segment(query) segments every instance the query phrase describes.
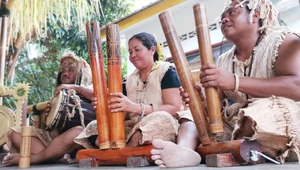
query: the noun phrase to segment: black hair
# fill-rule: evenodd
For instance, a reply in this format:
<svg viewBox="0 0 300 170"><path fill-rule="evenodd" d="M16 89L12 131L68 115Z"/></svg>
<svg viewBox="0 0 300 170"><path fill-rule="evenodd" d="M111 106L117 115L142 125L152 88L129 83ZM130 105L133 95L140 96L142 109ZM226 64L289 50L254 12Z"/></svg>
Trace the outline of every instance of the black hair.
<svg viewBox="0 0 300 170"><path fill-rule="evenodd" d="M57 87L62 84L61 80L61 76L62 72L59 72L56 79L56 87Z"/></svg>
<svg viewBox="0 0 300 170"><path fill-rule="evenodd" d="M130 38L128 42L129 42L133 39L135 38L141 41L144 47L145 46L149 51L153 45L156 49L153 57L154 61L154 62L159 60L159 58L157 50L157 42L154 37L150 34L145 32L140 32L142 33L138 33L134 35Z"/></svg>

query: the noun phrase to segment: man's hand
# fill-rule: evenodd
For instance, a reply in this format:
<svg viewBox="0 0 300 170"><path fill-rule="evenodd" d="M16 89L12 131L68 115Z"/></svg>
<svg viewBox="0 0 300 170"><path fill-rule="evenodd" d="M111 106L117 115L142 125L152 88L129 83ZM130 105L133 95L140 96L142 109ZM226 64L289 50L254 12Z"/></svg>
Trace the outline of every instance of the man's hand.
<svg viewBox="0 0 300 170"><path fill-rule="evenodd" d="M62 89L70 90L71 89L75 90L77 93L77 89L81 88L80 87L79 85L71 84L62 84L60 85L55 89L54 96L57 96Z"/></svg>
<svg viewBox="0 0 300 170"><path fill-rule="evenodd" d="M235 86L235 80L234 75L226 70L220 68L213 64L206 64L201 67L200 82L204 88L209 87L216 87L223 90L234 90Z"/></svg>

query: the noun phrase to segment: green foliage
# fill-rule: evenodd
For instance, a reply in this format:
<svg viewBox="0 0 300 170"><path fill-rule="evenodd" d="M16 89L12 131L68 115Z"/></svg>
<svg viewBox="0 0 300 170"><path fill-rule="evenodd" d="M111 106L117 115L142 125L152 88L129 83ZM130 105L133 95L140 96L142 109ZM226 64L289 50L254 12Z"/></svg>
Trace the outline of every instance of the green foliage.
<svg viewBox="0 0 300 170"><path fill-rule="evenodd" d="M28 104L38 103L44 101L46 101L50 99L56 86L55 86L58 65L61 54L66 51L70 50L76 53L77 55L82 57L89 62L87 43L85 29L85 23L82 24L82 29L75 25L72 25L66 28L59 22L59 18L54 13L48 18L47 27L48 36L39 39L37 42L29 42L22 50L15 71L15 82L20 82L29 83L30 87L30 92L28 100ZM102 0L101 2L103 14L100 16L91 16L92 20L97 22L103 26L119 19L127 15L131 12L129 7L132 5L132 1L124 0ZM122 73L126 75L127 68L126 57L127 49L121 49L122 61ZM78 22L74 16L76 16L76 10L72 10L71 20L73 23ZM102 50L104 58L106 59L106 44L102 42ZM34 51L37 51L36 58L32 58L32 46L34 47Z"/></svg>

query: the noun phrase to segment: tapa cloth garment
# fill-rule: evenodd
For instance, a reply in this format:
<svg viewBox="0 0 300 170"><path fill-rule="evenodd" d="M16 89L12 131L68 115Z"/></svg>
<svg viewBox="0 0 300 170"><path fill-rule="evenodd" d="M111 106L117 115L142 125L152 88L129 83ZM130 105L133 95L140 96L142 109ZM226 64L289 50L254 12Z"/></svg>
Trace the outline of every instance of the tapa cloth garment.
<svg viewBox="0 0 300 170"><path fill-rule="evenodd" d="M252 128L254 131L254 135L248 139L255 140L262 145L263 153L269 156L278 160L283 163L286 157L290 159L287 159L293 161L298 160L300 164L300 153L299 149L300 145L300 102L296 102L286 98L273 96L269 98L254 99L248 100L251 101L248 105L248 107L240 109L238 116L238 120L236 126L236 128L233 133L233 139L241 131L243 126L242 122L246 118L250 119L252 123Z"/></svg>

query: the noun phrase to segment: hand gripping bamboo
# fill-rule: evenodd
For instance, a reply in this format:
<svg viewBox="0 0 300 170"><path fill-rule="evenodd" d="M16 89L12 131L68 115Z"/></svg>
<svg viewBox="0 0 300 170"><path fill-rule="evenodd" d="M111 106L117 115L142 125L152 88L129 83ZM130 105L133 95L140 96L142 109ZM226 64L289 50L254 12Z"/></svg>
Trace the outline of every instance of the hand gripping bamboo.
<svg viewBox="0 0 300 170"><path fill-rule="evenodd" d="M214 64L214 63L211 44L210 39L210 34L207 19L205 8L203 5L197 4L193 6L195 20L197 36L201 60L201 65L208 64ZM205 88L206 99L207 103L207 108L208 112L209 122L210 131L213 133L218 133L223 132L223 127L221 113L220 109L221 109L219 100L219 96L217 88L211 87L207 88Z"/></svg>
<svg viewBox="0 0 300 170"><path fill-rule="evenodd" d="M180 43L179 37L175 29L170 13L167 11L159 14L160 21L171 52L176 67L183 87L189 95L190 101L189 106L190 104L190 109L199 134L200 141L204 145L210 144L215 142L213 137L209 130L204 108L201 101L201 97L195 87L195 83L193 80L185 54Z"/></svg>
<svg viewBox="0 0 300 170"><path fill-rule="evenodd" d="M88 48L92 73L94 95L97 99L96 113L98 132L99 149L106 149L110 148L109 125L109 116L108 103L107 88L103 57L102 52L102 47L100 37L100 30L97 22L90 22L86 24L87 39L88 43Z"/></svg>
<svg viewBox="0 0 300 170"><path fill-rule="evenodd" d="M107 26L106 31L107 52L108 72L108 85L109 93L117 92L121 92L122 94L122 76L121 59L119 28L120 27L116 24L111 24ZM114 148L121 148L125 147L125 132L124 117L124 113L122 112L118 112L116 113L110 113L110 133L111 147Z"/></svg>

